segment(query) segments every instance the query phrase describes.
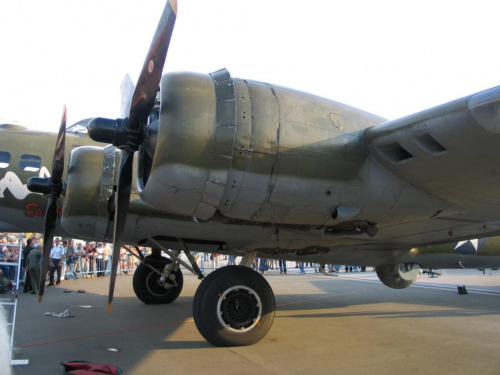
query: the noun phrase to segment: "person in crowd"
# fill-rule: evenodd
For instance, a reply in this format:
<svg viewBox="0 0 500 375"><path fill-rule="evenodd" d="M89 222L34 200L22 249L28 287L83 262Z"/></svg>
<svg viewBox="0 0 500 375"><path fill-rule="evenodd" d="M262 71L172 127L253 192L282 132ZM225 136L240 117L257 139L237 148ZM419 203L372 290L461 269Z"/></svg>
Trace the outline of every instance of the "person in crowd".
<svg viewBox="0 0 500 375"><path fill-rule="evenodd" d="M12 290L13 286L12 282L6 277L4 275L3 270L0 269L0 293L4 293L7 291Z"/></svg>
<svg viewBox="0 0 500 375"><path fill-rule="evenodd" d="M96 251L97 249L96 257L97 277L101 277L104 276L104 269L103 256L104 250L103 245L102 243L98 243L97 246Z"/></svg>
<svg viewBox="0 0 500 375"><path fill-rule="evenodd" d="M83 269L83 265L85 258L85 251L83 247L82 242L78 242L77 245L76 251L77 260L75 264L74 273L77 274L84 272Z"/></svg>
<svg viewBox="0 0 500 375"><path fill-rule="evenodd" d="M72 272L76 275L80 272L79 268L80 258L80 254L78 248L78 243L75 247L75 244L73 244L74 252L74 259Z"/></svg>
<svg viewBox="0 0 500 375"><path fill-rule="evenodd" d="M7 237L2 237L0 240L0 262L6 262L6 257L5 259L4 253L7 249L8 248L4 245L7 243ZM3 272L3 273L8 274L9 270L8 269L9 267L5 265L1 265L0 268Z"/></svg>
<svg viewBox="0 0 500 375"><path fill-rule="evenodd" d="M55 243L51 250L50 257L50 270L49 283L47 286L54 286L54 275L57 270L57 280L55 285L60 285L61 279L61 274L62 262L64 258L64 248L61 244L60 238L55 238Z"/></svg>
<svg viewBox="0 0 500 375"><path fill-rule="evenodd" d="M94 257L96 252L95 245L93 242L89 242L87 246L86 253L88 256L88 278L92 278L94 277L95 267L95 257Z"/></svg>
<svg viewBox="0 0 500 375"><path fill-rule="evenodd" d="M19 247L17 239L15 239L15 240L11 242L14 246L7 246L10 251L9 253L10 257L8 258L8 262L18 264L20 254L19 253ZM9 268L9 276L10 280L15 280L16 276L16 271L17 267L11 266Z"/></svg>
<svg viewBox="0 0 500 375"><path fill-rule="evenodd" d="M107 275L109 270L108 271L109 260L111 256L108 244L104 244L103 247L103 276L105 276Z"/></svg>
<svg viewBox="0 0 500 375"><path fill-rule="evenodd" d="M276 259L273 259L269 260L269 265L271 269L271 270L278 269L278 261Z"/></svg>
<svg viewBox="0 0 500 375"><path fill-rule="evenodd" d="M128 263L127 265L128 269L128 273L129 275L133 275L134 274L135 264L135 257L132 253L128 253ZM138 252L134 249L130 250L135 254Z"/></svg>
<svg viewBox="0 0 500 375"><path fill-rule="evenodd" d="M84 250L83 245L81 242L77 242L75 251L77 258L77 262L75 266L75 275L77 275L83 272L83 265L85 257L85 248Z"/></svg>
<svg viewBox="0 0 500 375"><path fill-rule="evenodd" d="M214 269L218 269L219 267L220 254L216 253L214 253L213 256L214 265Z"/></svg>
<svg viewBox="0 0 500 375"><path fill-rule="evenodd" d="M23 258L22 267L26 269L26 260L30 252L38 246L38 238L36 237L32 237L27 240L27 242L22 251ZM26 293L30 292L32 289L31 287L30 276L28 272L26 272L25 283L23 288L23 292ZM39 280L35 281L38 282Z"/></svg>
<svg viewBox="0 0 500 375"><path fill-rule="evenodd" d="M26 239L22 238L20 238L19 241L18 253L20 258L21 258L21 266L19 272L19 280L21 288L23 285L24 287L25 273L25 267L23 267L24 259L24 257L22 251L26 245Z"/></svg>
<svg viewBox="0 0 500 375"><path fill-rule="evenodd" d="M79 278L74 273L74 267L76 259L76 250L74 246L74 242L71 240L68 245L68 241L64 241L63 244L67 244L67 246L65 246L65 251L66 267L64 280L68 280L70 276L71 277L75 280Z"/></svg>
<svg viewBox="0 0 500 375"><path fill-rule="evenodd" d="M93 242L92 245L92 256L91 260L92 266L92 277L96 277L97 275L98 268L97 267L97 244Z"/></svg>
<svg viewBox="0 0 500 375"><path fill-rule="evenodd" d="M120 252L119 260L120 274L121 275L127 274L127 252L125 248L121 247Z"/></svg>
<svg viewBox="0 0 500 375"><path fill-rule="evenodd" d="M84 275L84 278L90 278L90 272L89 274L90 268L90 252L89 254L90 248L90 243L86 242L84 248L83 246L84 254L81 259L82 264L81 265L81 269Z"/></svg>
<svg viewBox="0 0 500 375"><path fill-rule="evenodd" d="M268 270L267 260L263 258L260 258L259 261L259 271L263 274L265 274Z"/></svg>
<svg viewBox="0 0 500 375"><path fill-rule="evenodd" d="M3 250L3 262L6 262L13 263L16 261L15 256L15 250L13 246L3 245L2 252ZM13 280L15 276L15 267L3 266L6 268L2 268L4 271L4 276L10 279L11 280ZM6 238L4 244L8 244L7 240Z"/></svg>
<svg viewBox="0 0 500 375"><path fill-rule="evenodd" d="M26 263L26 259L28 254L32 249L31 245L32 241L32 238L28 238L30 239L27 239L26 243L23 247L22 252L22 258L21 265L23 269L27 270ZM31 291L31 287L29 278L29 274L27 271L25 274L24 281L23 292L26 293L30 291Z"/></svg>
<svg viewBox="0 0 500 375"><path fill-rule="evenodd" d="M64 250L64 255L61 259L60 266L61 266L62 274L62 280L67 280L66 274L67 270L67 264L68 254L67 256L68 250L68 243L66 240L64 241L61 240L61 245L63 246Z"/></svg>
<svg viewBox="0 0 500 375"><path fill-rule="evenodd" d="M43 250L43 244L37 244L36 248L32 249L28 254L26 261L26 272L30 275L31 289L31 294L39 294L39 287L38 287L40 280L41 266L40 268Z"/></svg>
<svg viewBox="0 0 500 375"><path fill-rule="evenodd" d="M279 260L279 264L280 274L287 274L287 270L286 261L284 260Z"/></svg>

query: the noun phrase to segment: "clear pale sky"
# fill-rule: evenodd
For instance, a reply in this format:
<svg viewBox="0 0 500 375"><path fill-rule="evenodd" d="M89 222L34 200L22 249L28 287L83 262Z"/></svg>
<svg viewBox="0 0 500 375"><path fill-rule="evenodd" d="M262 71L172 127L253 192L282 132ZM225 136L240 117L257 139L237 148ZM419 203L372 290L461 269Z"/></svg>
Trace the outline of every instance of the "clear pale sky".
<svg viewBox="0 0 500 375"><path fill-rule="evenodd" d="M333 0L286 1L282 0L178 0L178 16L164 71L193 71L207 73L226 67L234 77L259 80L305 91L358 107L390 119L401 117L500 84L500 49L498 25L500 2L480 0L421 0L417 1ZM57 130L64 103L68 109L68 125L90 116L118 117L120 104L119 87L126 72L136 81L164 4L162 0L132 1L62 0L28 1L0 1L0 119L15 120L34 129Z"/></svg>

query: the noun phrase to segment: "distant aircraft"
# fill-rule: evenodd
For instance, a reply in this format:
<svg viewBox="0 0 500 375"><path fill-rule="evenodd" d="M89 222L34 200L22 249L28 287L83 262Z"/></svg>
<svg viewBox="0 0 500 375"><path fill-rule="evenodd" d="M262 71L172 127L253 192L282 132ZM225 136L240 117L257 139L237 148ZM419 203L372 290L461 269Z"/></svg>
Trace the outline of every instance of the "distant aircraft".
<svg viewBox="0 0 500 375"><path fill-rule="evenodd" d="M176 17L177 3L171 0L166 5L136 86L125 84L122 99L126 118L113 120L97 118L67 129L65 113L57 136L6 125L0 127L0 176L4 182L0 204L0 231L44 231L47 248L55 233L89 240L114 242L112 272L110 279L109 309L112 301L121 244L138 244L152 247L153 254L143 259L133 277L133 288L140 301L151 304L171 303L178 297L184 284L180 264L203 278L190 252L206 252L243 256L241 265L220 268L203 279L193 299L193 317L203 338L218 346L250 345L261 340L272 326L275 312L275 297L266 279L249 267L256 257L313 262L321 264L349 264L375 266L380 281L393 288L406 288L416 280L422 268L499 267L498 237L500 233L500 86L392 122L344 104L274 85L232 77L226 68L210 74L176 73L161 75ZM52 162L50 177L36 175ZM43 267L47 270L49 249L45 249ZM178 258L183 251L189 260L189 264ZM25 195L24 183L32 193ZM50 152L56 142L54 159ZM67 169L65 155L70 155Z"/></svg>

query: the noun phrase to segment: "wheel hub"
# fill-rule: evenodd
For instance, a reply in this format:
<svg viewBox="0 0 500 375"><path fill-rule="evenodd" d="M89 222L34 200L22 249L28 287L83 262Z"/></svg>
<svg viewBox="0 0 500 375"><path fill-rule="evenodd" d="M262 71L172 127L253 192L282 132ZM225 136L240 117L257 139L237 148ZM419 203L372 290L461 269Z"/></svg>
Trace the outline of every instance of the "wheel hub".
<svg viewBox="0 0 500 375"><path fill-rule="evenodd" d="M173 286L172 280L167 280L163 283L160 283L160 278L156 272L152 271L148 274L146 285L149 292L153 295L161 296L166 294L169 293Z"/></svg>
<svg viewBox="0 0 500 375"><path fill-rule="evenodd" d="M218 318L221 324L227 329L234 332L241 333L248 331L258 325L262 314L262 303L257 293L252 289L245 286L239 285L230 288L220 295L217 307Z"/></svg>

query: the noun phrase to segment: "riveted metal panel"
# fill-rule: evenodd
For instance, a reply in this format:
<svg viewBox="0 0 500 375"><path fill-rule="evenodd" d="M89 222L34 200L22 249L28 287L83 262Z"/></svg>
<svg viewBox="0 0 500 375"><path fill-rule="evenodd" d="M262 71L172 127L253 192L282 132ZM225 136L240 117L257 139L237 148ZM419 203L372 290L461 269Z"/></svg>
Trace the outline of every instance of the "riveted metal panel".
<svg viewBox="0 0 500 375"><path fill-rule="evenodd" d="M192 215L194 217L204 220L212 217L216 210L216 208L203 202L199 202L195 210Z"/></svg>
<svg viewBox="0 0 500 375"><path fill-rule="evenodd" d="M237 201L231 206L224 206L225 211L230 215L227 216L250 220L254 219L256 212L262 205L268 193L269 185L269 180L275 159L274 155L254 153L248 152L246 158L233 159L231 178L228 182L227 189L237 193ZM228 198L223 198L223 203L227 202L224 201ZM239 184L234 181L240 180ZM266 170L268 173L261 173Z"/></svg>
<svg viewBox="0 0 500 375"><path fill-rule="evenodd" d="M221 212L227 216L240 218L252 216L256 209L244 204L240 202L235 205L240 187L242 186L248 160L252 155L248 151L250 147L251 131L251 106L250 95L245 81L240 79L234 79L236 107L236 123L234 145L231 168L228 174L226 187L221 202L220 208Z"/></svg>
<svg viewBox="0 0 500 375"><path fill-rule="evenodd" d="M220 100L227 100L234 99L234 90L233 81L229 74L227 70L224 69L222 70L211 74L213 80L215 84L216 97Z"/></svg>
<svg viewBox="0 0 500 375"><path fill-rule="evenodd" d="M237 124L235 138L235 149L241 151L248 151L250 147L251 131L251 103L249 91L245 81L238 79L234 80L236 103L236 118ZM242 153L235 153L235 157L240 154Z"/></svg>
<svg viewBox="0 0 500 375"><path fill-rule="evenodd" d="M232 156L234 144L235 126L219 126L216 128L215 139L215 146L214 150L215 154L226 156Z"/></svg>
<svg viewBox="0 0 500 375"><path fill-rule="evenodd" d="M227 183L228 171L231 165L232 160L230 157L226 157L221 155L214 155L210 172L208 180L215 183L223 185Z"/></svg>
<svg viewBox="0 0 500 375"><path fill-rule="evenodd" d="M233 97L233 100L223 100L217 102L217 123L219 126L230 125L236 125L236 103Z"/></svg>
<svg viewBox="0 0 500 375"><path fill-rule="evenodd" d="M224 186L224 185L219 184L209 181L207 181L202 200L202 202L207 204L213 207L217 207L218 206L225 187Z"/></svg>
<svg viewBox="0 0 500 375"><path fill-rule="evenodd" d="M216 121L217 125L215 129L214 140L214 147L211 159L209 175L206 182L201 199L201 201L196 210L196 215L209 212L213 214L220 204L227 180L228 172L230 168L232 155L234 147L235 127L236 121L235 117L236 109L236 104L233 83L228 71L224 69L211 74L215 86L216 106ZM208 209L210 205L213 209Z"/></svg>
<svg viewBox="0 0 500 375"><path fill-rule="evenodd" d="M250 151L261 153L277 155L278 150L278 133L280 122L280 114L277 100L271 86L254 82L247 83L251 101L251 134ZM264 174L269 174L269 170L266 168L261 172Z"/></svg>
<svg viewBox="0 0 500 375"><path fill-rule="evenodd" d="M254 82L247 82L235 79L236 113L237 124L234 145L233 159L225 191L221 201L220 209L223 214L232 217L250 220L254 219L257 212L260 208L268 195L269 181L276 158L278 147L279 112L278 105L271 86Z"/></svg>
<svg viewBox="0 0 500 375"><path fill-rule="evenodd" d="M231 79L229 71L225 68L216 71L209 74L212 76L212 80L217 83L219 82L226 81Z"/></svg>

